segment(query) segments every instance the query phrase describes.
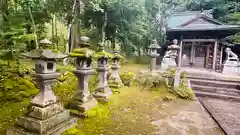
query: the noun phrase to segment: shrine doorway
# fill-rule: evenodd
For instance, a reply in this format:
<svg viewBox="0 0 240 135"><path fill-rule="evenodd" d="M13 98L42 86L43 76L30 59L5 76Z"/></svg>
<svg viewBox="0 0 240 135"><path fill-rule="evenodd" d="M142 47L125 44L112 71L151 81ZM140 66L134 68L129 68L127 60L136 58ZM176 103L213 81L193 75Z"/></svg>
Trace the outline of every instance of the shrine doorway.
<svg viewBox="0 0 240 135"><path fill-rule="evenodd" d="M195 46L194 55L195 55L194 58L193 62L193 66L199 68L206 68L205 64L206 58L206 54L207 46L201 43L200 43Z"/></svg>
<svg viewBox="0 0 240 135"><path fill-rule="evenodd" d="M209 44L205 44L204 42L196 42L194 43L184 43L183 47L182 56L182 66L188 67L201 68L207 68L207 61L209 61L209 55L206 53L210 50L208 48Z"/></svg>

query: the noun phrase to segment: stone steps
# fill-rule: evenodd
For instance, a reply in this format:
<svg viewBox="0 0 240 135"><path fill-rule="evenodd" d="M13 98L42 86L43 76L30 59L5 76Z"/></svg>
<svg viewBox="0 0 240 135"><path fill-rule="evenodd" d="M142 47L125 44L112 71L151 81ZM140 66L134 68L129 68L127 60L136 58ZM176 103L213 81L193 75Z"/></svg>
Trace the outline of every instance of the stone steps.
<svg viewBox="0 0 240 135"><path fill-rule="evenodd" d="M193 84L192 87L192 89L196 91L207 92L221 94L223 94L235 96L240 96L240 90L234 89L225 88L219 87L206 86Z"/></svg>
<svg viewBox="0 0 240 135"><path fill-rule="evenodd" d="M195 91L196 96L199 97L204 97L215 98L225 100L240 101L240 96L236 96L226 95L214 93L209 92Z"/></svg>
<svg viewBox="0 0 240 135"><path fill-rule="evenodd" d="M192 75L192 74L188 76L188 78L193 79L207 80L214 81L220 81L229 82L236 83L240 83L240 79L239 79L233 78L235 79L231 78L232 79L225 78L218 76L220 77L209 75L205 74L207 75L200 75L202 74L198 75Z"/></svg>
<svg viewBox="0 0 240 135"><path fill-rule="evenodd" d="M199 79L189 78L192 85L194 84L195 85L207 86L221 88L236 89L239 83L237 82L226 81L218 80L207 80Z"/></svg>
<svg viewBox="0 0 240 135"><path fill-rule="evenodd" d="M189 79L191 83L191 86L195 93L197 97L205 97L222 99L227 100L233 100L240 101L240 90L238 90L236 89L239 84L240 81L239 80L235 80L225 79L222 77L217 77L210 73L208 74L191 73L190 75L189 73Z"/></svg>

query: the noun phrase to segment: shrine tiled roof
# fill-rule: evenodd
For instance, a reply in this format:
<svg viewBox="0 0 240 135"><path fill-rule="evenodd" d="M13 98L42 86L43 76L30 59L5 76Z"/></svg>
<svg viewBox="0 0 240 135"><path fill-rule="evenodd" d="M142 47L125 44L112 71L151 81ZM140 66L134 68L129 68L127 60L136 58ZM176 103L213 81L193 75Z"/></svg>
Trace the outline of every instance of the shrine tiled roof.
<svg viewBox="0 0 240 135"><path fill-rule="evenodd" d="M240 29L240 26L236 25L195 25L197 26L185 27L177 27L169 29L167 30L170 31L199 31L214 30L231 30Z"/></svg>
<svg viewBox="0 0 240 135"><path fill-rule="evenodd" d="M207 17L212 18L212 15L207 12L209 11L202 11L204 12L198 11L188 11L184 12L176 12L172 14L168 20L167 25L168 23L168 28L177 27L197 17L201 14Z"/></svg>
<svg viewBox="0 0 240 135"><path fill-rule="evenodd" d="M190 11L186 12L182 12L174 13L170 17L168 21L168 26L167 31L196 31L221 30L232 30L240 28L240 26L236 25L226 25L215 19L212 16L209 12L203 11L204 12L198 11Z"/></svg>
<svg viewBox="0 0 240 135"><path fill-rule="evenodd" d="M187 15L175 15L169 18L168 22L168 26L169 28L176 27L192 19L196 17L196 15L194 14L189 14Z"/></svg>

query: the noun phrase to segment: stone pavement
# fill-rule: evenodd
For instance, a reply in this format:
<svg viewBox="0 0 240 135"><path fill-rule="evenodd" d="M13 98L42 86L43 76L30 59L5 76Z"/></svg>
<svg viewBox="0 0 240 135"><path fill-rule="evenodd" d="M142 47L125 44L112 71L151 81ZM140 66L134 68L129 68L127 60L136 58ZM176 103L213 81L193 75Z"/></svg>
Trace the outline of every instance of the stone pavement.
<svg viewBox="0 0 240 135"><path fill-rule="evenodd" d="M166 103L165 104L161 115L158 116L157 120L153 121L152 124L156 125L158 131L153 134L160 135L224 135L224 133L215 122L203 107L198 100L196 101L191 102L182 100L176 100L178 101L174 101Z"/></svg>
<svg viewBox="0 0 240 135"><path fill-rule="evenodd" d="M222 100L218 99L200 98L200 100L209 112L219 124L223 129L226 133L228 135L240 135L240 103L238 102Z"/></svg>

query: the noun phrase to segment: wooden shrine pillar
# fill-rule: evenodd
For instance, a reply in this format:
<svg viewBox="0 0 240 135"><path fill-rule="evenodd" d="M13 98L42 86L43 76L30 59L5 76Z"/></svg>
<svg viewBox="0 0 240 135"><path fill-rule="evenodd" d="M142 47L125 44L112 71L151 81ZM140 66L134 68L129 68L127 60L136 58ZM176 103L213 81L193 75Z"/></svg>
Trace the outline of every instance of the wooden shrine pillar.
<svg viewBox="0 0 240 135"><path fill-rule="evenodd" d="M195 53L195 48L194 41L191 46L191 53L190 62L193 63L194 63Z"/></svg>
<svg viewBox="0 0 240 135"><path fill-rule="evenodd" d="M220 59L220 69L222 72L222 66L223 54L223 46L221 46L221 50Z"/></svg>
<svg viewBox="0 0 240 135"><path fill-rule="evenodd" d="M214 70L215 72L216 66L216 62L217 58L216 60L217 56L218 45L218 41L216 38L215 42L214 47L213 59L213 63L212 70Z"/></svg>
<svg viewBox="0 0 240 135"><path fill-rule="evenodd" d="M184 41L180 40L180 48L178 56L178 67L181 67L182 60L182 56L183 46L183 42Z"/></svg>
<svg viewBox="0 0 240 135"><path fill-rule="evenodd" d="M208 68L209 55L210 47L208 44L206 51L206 55L205 68Z"/></svg>

